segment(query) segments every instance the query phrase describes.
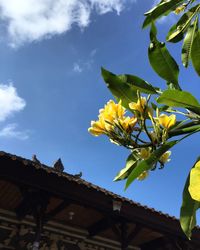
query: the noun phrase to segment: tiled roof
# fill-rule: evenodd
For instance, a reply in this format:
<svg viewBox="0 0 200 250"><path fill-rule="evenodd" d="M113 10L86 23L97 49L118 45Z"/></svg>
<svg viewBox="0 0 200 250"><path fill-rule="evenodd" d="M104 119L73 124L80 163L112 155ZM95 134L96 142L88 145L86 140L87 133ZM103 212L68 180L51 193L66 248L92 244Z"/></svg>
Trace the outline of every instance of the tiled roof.
<svg viewBox="0 0 200 250"><path fill-rule="evenodd" d="M0 157L6 157L14 161L16 161L21 162L24 167L32 167L39 170L43 170L47 172L48 174L52 174L57 176L61 178L66 178L67 181L74 182L78 184L78 185L82 185L88 188L89 189L95 190L98 192L102 192L104 195L109 196L117 200L118 200L129 203L132 205L136 206L154 213L154 214L158 214L172 220L178 221L178 219L173 216L163 213L160 211L156 211L155 209L147 207L148 206L143 206L139 203L134 202L134 201L127 198L121 196L91 183L84 180L85 179L75 177L74 175L66 173L67 172L59 172L55 169L44 164L40 164L28 159L8 153L4 152L5 151L0 151Z"/></svg>

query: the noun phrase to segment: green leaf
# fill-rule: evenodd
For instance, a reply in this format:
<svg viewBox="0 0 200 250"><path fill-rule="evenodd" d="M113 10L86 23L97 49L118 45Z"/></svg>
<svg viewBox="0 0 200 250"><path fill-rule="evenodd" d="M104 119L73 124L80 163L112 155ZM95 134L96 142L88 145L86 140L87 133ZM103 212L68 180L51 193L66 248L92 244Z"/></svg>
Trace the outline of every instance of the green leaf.
<svg viewBox="0 0 200 250"><path fill-rule="evenodd" d="M171 27L166 38L167 41L170 42L174 42L174 43L178 42L184 38L184 35L187 30L188 26L189 26L191 21L193 18L197 13L199 10L200 6L199 4L189 9L189 11L182 15L182 16L176 24Z"/></svg>
<svg viewBox="0 0 200 250"><path fill-rule="evenodd" d="M200 202L193 200L188 190L189 186L190 178L190 173L187 178L183 192L182 204L180 212L180 221L181 227L183 231L190 240L191 236L192 230L195 226L196 224L196 212L199 208L200 206ZM193 167L194 168L195 164Z"/></svg>
<svg viewBox="0 0 200 250"><path fill-rule="evenodd" d="M137 92L127 83L122 79L116 75L110 72L103 68L102 69L102 74L103 78L107 85L107 86L111 92L118 101L120 100L122 101L122 105L126 108L129 109L129 103L135 101L137 101Z"/></svg>
<svg viewBox="0 0 200 250"><path fill-rule="evenodd" d="M154 34L155 33L151 31L150 35L151 41L150 47L149 47L148 51L148 55L150 63L155 72L161 77L169 82L173 84L176 89L180 89L178 82L179 68L176 62L170 54L166 47L164 43L159 42Z"/></svg>
<svg viewBox="0 0 200 250"><path fill-rule="evenodd" d="M126 165L125 168L121 169L114 179L114 181L118 181L126 179L130 173L137 164L137 160L138 160L134 155L132 152L128 157L126 161Z"/></svg>
<svg viewBox="0 0 200 250"><path fill-rule="evenodd" d="M126 190L134 180L141 174L145 171L146 171L150 170L163 154L172 147L180 141L175 140L175 141L166 142L165 144L164 144L159 148L152 153L148 159L141 161L137 164L137 165L132 171L128 177L125 188Z"/></svg>
<svg viewBox="0 0 200 250"><path fill-rule="evenodd" d="M157 90L159 90L159 88L154 87L146 81L136 76L127 74L128 75L121 75L117 76L124 80L124 82L128 83L131 87L133 89L136 91L138 90L139 91L142 93L151 94L157 94Z"/></svg>
<svg viewBox="0 0 200 250"><path fill-rule="evenodd" d="M192 45L191 56L192 61L193 65L194 68L199 76L200 76L200 30L197 31L199 32L196 32L194 40Z"/></svg>
<svg viewBox="0 0 200 250"><path fill-rule="evenodd" d="M197 32L198 19L198 15L195 20L190 26L188 29L187 33L184 39L182 50L182 59L183 67L184 65L187 69L191 55L191 51L195 35L196 30Z"/></svg>
<svg viewBox="0 0 200 250"><path fill-rule="evenodd" d="M136 76L132 75L116 75L102 68L102 75L104 79L104 80L107 84L107 86L118 101L121 100L122 104L125 108L129 109L129 105L128 105L130 102L137 101L137 92L138 90L143 93L150 94L156 94L159 89L154 87L150 84L142 79Z"/></svg>
<svg viewBox="0 0 200 250"><path fill-rule="evenodd" d="M169 106L165 105L163 106L162 106L158 108L160 112L164 112L168 110L169 108Z"/></svg>
<svg viewBox="0 0 200 250"><path fill-rule="evenodd" d="M163 92L160 97L157 98L157 102L161 104L163 104L174 107L179 107L186 108L197 114L200 114L200 105L196 98L190 93L185 91L173 90L167 90Z"/></svg>
<svg viewBox="0 0 200 250"><path fill-rule="evenodd" d="M168 82L166 83L167 85L167 89L176 89L175 85L172 83Z"/></svg>
<svg viewBox="0 0 200 250"><path fill-rule="evenodd" d="M143 28L147 27L149 25L157 19L163 16L164 16L168 15L171 11L175 10L177 6L178 6L183 2L185 1L181 0L177 0L165 1L163 0L157 5L153 8L144 14L147 16L143 24Z"/></svg>

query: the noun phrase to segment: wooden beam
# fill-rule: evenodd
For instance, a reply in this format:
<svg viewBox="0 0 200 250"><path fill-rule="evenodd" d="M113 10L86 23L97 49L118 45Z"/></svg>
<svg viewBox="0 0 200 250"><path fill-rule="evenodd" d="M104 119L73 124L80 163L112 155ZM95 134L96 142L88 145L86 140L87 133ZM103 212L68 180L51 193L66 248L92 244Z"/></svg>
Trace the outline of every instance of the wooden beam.
<svg viewBox="0 0 200 250"><path fill-rule="evenodd" d="M16 208L15 211L18 218L18 219L22 219L27 215L31 215L35 216L37 210L39 205L43 210L46 210L50 197L51 196L47 193L46 192L34 189L27 189L26 192L24 192L22 193L23 197L20 203Z"/></svg>
<svg viewBox="0 0 200 250"><path fill-rule="evenodd" d="M122 250L126 250L131 243L137 235L138 235L142 228L142 226L138 224L134 228L131 232L131 233L128 234L127 229L127 223L124 221L123 221L118 225L120 226L114 225L113 224L112 229L115 234L116 235L118 240L121 244L121 246Z"/></svg>
<svg viewBox="0 0 200 250"><path fill-rule="evenodd" d="M119 228L115 223L114 226L113 224L111 228L117 238L120 243L121 241L121 232Z"/></svg>
<svg viewBox="0 0 200 250"><path fill-rule="evenodd" d="M142 227L142 226L138 224L136 224L136 225L129 235L128 236L126 240L127 246L131 244L131 243L137 236L141 231Z"/></svg>
<svg viewBox="0 0 200 250"><path fill-rule="evenodd" d="M163 237L158 237L160 238L155 239L140 245L138 246L142 249L140 250L147 250L151 249L156 250L161 248L161 246L163 250L165 250L165 249L167 250L166 245L170 242L169 241L167 238ZM173 249L176 250L176 249L177 248Z"/></svg>
<svg viewBox="0 0 200 250"><path fill-rule="evenodd" d="M42 231L43 229L45 212L47 208L49 202L50 196L50 194L44 191L43 191L36 189L30 188L28 189L22 188L21 191L22 196L22 200L15 210L17 215L18 219L22 219L27 215L32 215L35 220L36 227L35 230L35 235L33 245L33 250L38 250L39 248Z"/></svg>
<svg viewBox="0 0 200 250"><path fill-rule="evenodd" d="M123 221L120 225L121 235L121 249L123 250L127 250L128 245L126 241L127 239L127 224L124 222Z"/></svg>
<svg viewBox="0 0 200 250"><path fill-rule="evenodd" d="M103 231L104 231L109 228L110 228L115 224L117 223L117 220L113 219L111 216L107 216L103 218L92 225L88 228L89 236L91 236L91 237L96 235Z"/></svg>
<svg viewBox="0 0 200 250"><path fill-rule="evenodd" d="M166 237L166 235L162 237L160 237L158 238L145 243L138 246L142 249L140 250L147 250L151 249L155 250L159 249L168 250L194 250L199 249L199 246L197 245L193 242L186 239L179 238L174 236L175 237L172 237L168 235Z"/></svg>
<svg viewBox="0 0 200 250"><path fill-rule="evenodd" d="M34 218L35 216L36 227L35 234L35 238L33 244L33 248L31 249L35 250L39 250L40 241L43 228L43 224L44 212L42 208L42 207L39 206L37 209Z"/></svg>
<svg viewBox="0 0 200 250"><path fill-rule="evenodd" d="M170 236L170 240L171 246L170 250L183 250L181 249L188 250L195 250L200 248L196 245L196 244L189 240L188 239L184 240L183 240L179 238L171 238Z"/></svg>
<svg viewBox="0 0 200 250"><path fill-rule="evenodd" d="M65 209L65 208L71 204L69 201L63 200L65 201L63 201L55 208L49 212L45 214L45 216L44 221L46 222L53 218L54 217L59 213Z"/></svg>

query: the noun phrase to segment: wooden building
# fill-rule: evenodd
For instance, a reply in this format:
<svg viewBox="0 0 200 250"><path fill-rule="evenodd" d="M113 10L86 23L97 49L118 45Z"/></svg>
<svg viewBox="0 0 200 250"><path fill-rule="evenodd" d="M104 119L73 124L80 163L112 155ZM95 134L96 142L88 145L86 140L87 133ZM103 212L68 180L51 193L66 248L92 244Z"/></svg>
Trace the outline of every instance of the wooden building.
<svg viewBox="0 0 200 250"><path fill-rule="evenodd" d="M23 250L27 249L54 250L134 250L159 250L163 249L174 250L196 250L200 249L200 231L197 227L193 233L193 237L191 241L187 240L180 228L179 221L175 218L136 203L83 180L77 175L71 175L63 172L62 162L58 161L53 167L49 167L42 164L35 158L29 160L13 155L4 152L0 152L0 249L15 249Z"/></svg>

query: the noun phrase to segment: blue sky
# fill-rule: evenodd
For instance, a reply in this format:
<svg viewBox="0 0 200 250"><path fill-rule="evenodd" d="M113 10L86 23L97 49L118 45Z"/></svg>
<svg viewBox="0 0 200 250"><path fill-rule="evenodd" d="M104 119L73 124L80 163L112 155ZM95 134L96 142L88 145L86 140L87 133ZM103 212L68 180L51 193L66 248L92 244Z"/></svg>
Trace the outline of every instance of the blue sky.
<svg viewBox="0 0 200 250"><path fill-rule="evenodd" d="M0 69L0 105L2 112L0 116L0 134L1 150L29 158L34 154L45 164L50 165L60 156L65 167L65 171L74 174L82 171L84 179L133 200L178 217L182 190L188 172L194 161L198 155L199 135L195 135L173 149L171 162L167 164L163 170L158 170L151 173L148 179L142 182L136 182L124 193L124 182L113 183L112 180L118 171L123 167L129 151L110 143L108 139L104 137L94 138L87 131L91 121L96 119L100 108L112 97L102 80L99 67L103 66L116 74L127 73L138 75L156 86L164 87L165 83L152 70L147 59L147 50L149 43L148 30L142 30L143 13L152 6L153 1L146 1L116 0L90 0L86 1L74 0L59 1L47 0L19 0L15 1L16 5L10 0L1 0L0 5L1 10ZM180 82L184 90L192 91L196 97L200 99L199 86L199 80L191 66L188 71L181 67ZM172 16L158 23L161 40L176 17ZM169 45L169 48L180 64L180 45Z"/></svg>

